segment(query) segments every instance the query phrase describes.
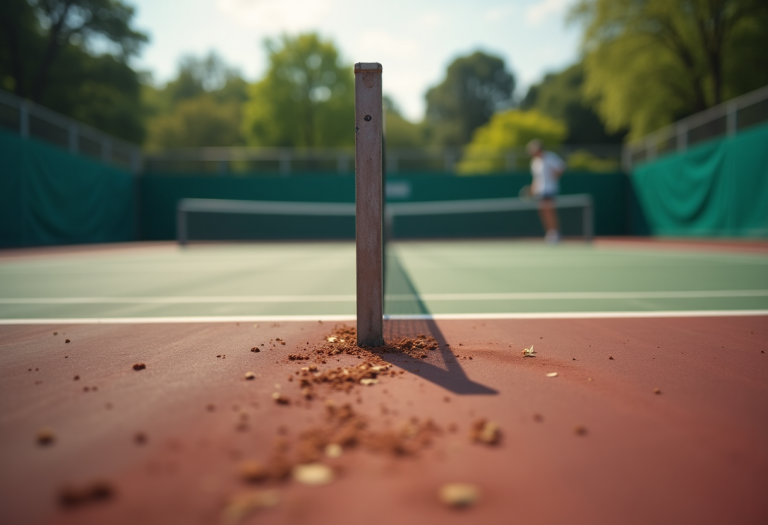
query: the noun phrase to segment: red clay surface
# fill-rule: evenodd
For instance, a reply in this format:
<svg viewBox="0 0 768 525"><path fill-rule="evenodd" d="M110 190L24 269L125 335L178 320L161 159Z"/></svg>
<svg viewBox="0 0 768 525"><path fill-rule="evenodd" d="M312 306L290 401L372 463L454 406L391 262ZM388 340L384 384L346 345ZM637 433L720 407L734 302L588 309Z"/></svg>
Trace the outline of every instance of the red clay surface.
<svg viewBox="0 0 768 525"><path fill-rule="evenodd" d="M445 431L418 457L399 457L354 449L325 462L340 469L336 481L318 488L291 481L266 485L279 491L280 501L274 508L255 512L242 523L503 523L584 524L712 523L767 524L768 518L768 326L768 317L458 321L391 321L386 336L433 335L441 345L426 360L383 356L407 372L346 394L319 389L320 399L283 406L270 399L276 390L298 401L298 382L286 380L307 361L287 361L288 354L323 343L332 323L225 324L2 326L0 332L0 522L4 524L220 524L227 499L239 492L263 488L239 480L236 468L245 459L266 460L279 436L292 443L302 430L323 420L324 398L350 403L377 428L392 428L412 417L431 418ZM61 486L104 480L116 491L111 499L63 509L56 500ZM475 484L481 497L473 507L461 510L447 508L437 499L438 488L447 481ZM471 423L482 416L496 422L503 430L503 442L495 448L469 442ZM55 441L44 447L35 440L41 427L53 429ZM361 363L354 357L341 355L320 368ZM533 344L538 357L524 359L519 352ZM147 436L144 445L134 442L139 431ZM243 379L248 370L257 374L253 382ZM136 362L146 363L146 370L133 371ZM288 344L269 345L278 336Z"/></svg>

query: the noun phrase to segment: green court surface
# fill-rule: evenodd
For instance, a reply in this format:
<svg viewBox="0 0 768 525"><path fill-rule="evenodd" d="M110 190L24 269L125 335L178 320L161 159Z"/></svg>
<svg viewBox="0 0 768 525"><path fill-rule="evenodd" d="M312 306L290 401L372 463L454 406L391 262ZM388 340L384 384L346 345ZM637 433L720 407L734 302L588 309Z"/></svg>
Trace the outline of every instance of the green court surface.
<svg viewBox="0 0 768 525"><path fill-rule="evenodd" d="M397 243L388 247L385 312L390 315L467 315L711 311L768 311L768 256L756 254L670 248L598 246L572 242L550 247L540 242L485 241ZM355 248L353 243L261 243L232 245L196 245L183 249L168 245L148 248L0 259L0 322L49 319L53 320L192 317L226 317L355 316Z"/></svg>

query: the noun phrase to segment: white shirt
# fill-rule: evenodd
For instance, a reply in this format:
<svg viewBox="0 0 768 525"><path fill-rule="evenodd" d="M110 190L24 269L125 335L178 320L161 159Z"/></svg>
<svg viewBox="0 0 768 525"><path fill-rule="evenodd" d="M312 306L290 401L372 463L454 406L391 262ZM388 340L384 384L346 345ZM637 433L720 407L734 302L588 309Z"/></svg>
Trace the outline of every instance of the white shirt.
<svg viewBox="0 0 768 525"><path fill-rule="evenodd" d="M533 176L532 191L532 195L555 195L559 190L558 178L557 174L563 171L566 166L563 160L556 154L548 151L544 151L541 157L534 157L531 161L531 171Z"/></svg>

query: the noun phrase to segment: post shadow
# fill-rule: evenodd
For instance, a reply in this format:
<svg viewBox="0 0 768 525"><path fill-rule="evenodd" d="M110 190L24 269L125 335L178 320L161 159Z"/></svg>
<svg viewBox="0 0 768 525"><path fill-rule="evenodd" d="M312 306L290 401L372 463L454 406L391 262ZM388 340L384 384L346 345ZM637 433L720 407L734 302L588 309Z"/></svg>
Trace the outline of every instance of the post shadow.
<svg viewBox="0 0 768 525"><path fill-rule="evenodd" d="M385 339L391 339L397 337L414 337L419 334L430 335L438 341L438 350L429 352L426 360L414 359L404 355L394 354L381 354L382 358L446 389L458 395L498 395L498 391L471 380L467 375L451 351L443 334L434 319L424 318L386 320L384 325ZM386 315L420 315L427 316L431 313L421 299L412 281L397 257L396 251L391 248L386 253L385 310ZM433 362L441 358L444 368Z"/></svg>

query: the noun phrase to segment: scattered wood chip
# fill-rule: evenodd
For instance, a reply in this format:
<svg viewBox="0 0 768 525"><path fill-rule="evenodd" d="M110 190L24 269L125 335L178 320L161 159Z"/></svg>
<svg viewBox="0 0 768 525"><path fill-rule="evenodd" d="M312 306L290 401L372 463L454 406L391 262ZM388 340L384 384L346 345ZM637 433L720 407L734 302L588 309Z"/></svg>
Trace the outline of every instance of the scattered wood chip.
<svg viewBox="0 0 768 525"><path fill-rule="evenodd" d="M46 446L50 445L54 442L56 437L54 431L48 428L43 428L38 431L37 436L37 440L38 444Z"/></svg>
<svg viewBox="0 0 768 525"><path fill-rule="evenodd" d="M536 357L536 356L533 345L529 348L526 348L520 352L525 357Z"/></svg>
<svg viewBox="0 0 768 525"><path fill-rule="evenodd" d="M66 343L70 343L70 339L66 339L65 342Z"/></svg>
<svg viewBox="0 0 768 525"><path fill-rule="evenodd" d="M253 348L252 346L251 352L260 352L260 349L259 348L254 346Z"/></svg>
<svg viewBox="0 0 768 525"><path fill-rule="evenodd" d="M222 514L223 522L228 525L237 525L256 511L272 508L279 504L280 497L278 490L263 490L259 491L248 491L239 493L232 496L227 503Z"/></svg>
<svg viewBox="0 0 768 525"><path fill-rule="evenodd" d="M501 439L501 431L496 423L483 419L478 419L473 425L470 432L470 437L473 441L491 445L495 445L499 443Z"/></svg>
<svg viewBox="0 0 768 525"><path fill-rule="evenodd" d="M654 388L653 391L653 393L657 395L661 394L661 392L660 388Z"/></svg>
<svg viewBox="0 0 768 525"><path fill-rule="evenodd" d="M462 483L451 483L440 486L439 497L443 504L453 507L467 507L476 503L479 497L479 489L474 485Z"/></svg>
<svg viewBox="0 0 768 525"><path fill-rule="evenodd" d="M290 399L285 396L284 396L278 392L274 392L272 395L273 400L278 404L286 405L290 404Z"/></svg>
<svg viewBox="0 0 768 525"><path fill-rule="evenodd" d="M144 363L136 363L132 366L133 370L138 371L143 370L146 368L146 364Z"/></svg>
<svg viewBox="0 0 768 525"><path fill-rule="evenodd" d="M320 463L312 463L310 464L296 465L293 469L292 473L295 480L306 485L325 485L331 483L334 478L333 470L329 467Z"/></svg>
<svg viewBox="0 0 768 525"><path fill-rule="evenodd" d="M614 360L613 356L609 356L608 360L609 359L610 360Z"/></svg>
<svg viewBox="0 0 768 525"><path fill-rule="evenodd" d="M245 374L245 379L247 380L251 380L255 379L256 375L251 371L250 371Z"/></svg>
<svg viewBox="0 0 768 525"><path fill-rule="evenodd" d="M551 378L557 377L558 375L558 373L556 372L546 373L546 377Z"/></svg>
<svg viewBox="0 0 768 525"><path fill-rule="evenodd" d="M240 464L238 469L240 477L243 481L255 483L261 482L267 480L270 474L267 468L259 462L255 461L245 461Z"/></svg>
<svg viewBox="0 0 768 525"><path fill-rule="evenodd" d="M364 386L369 386L374 385L378 383L378 379L368 378L364 378L360 380L360 384Z"/></svg>

